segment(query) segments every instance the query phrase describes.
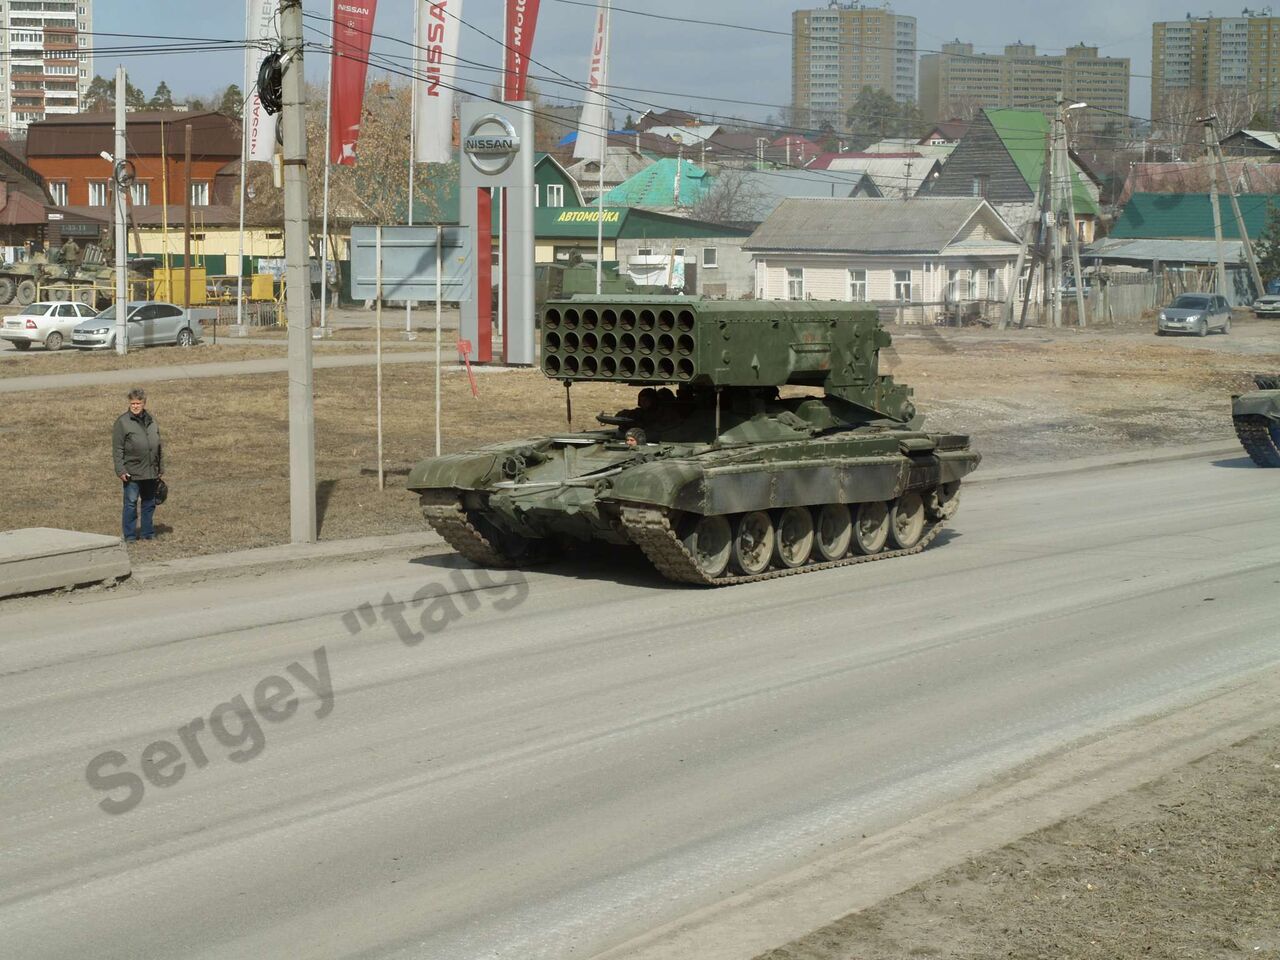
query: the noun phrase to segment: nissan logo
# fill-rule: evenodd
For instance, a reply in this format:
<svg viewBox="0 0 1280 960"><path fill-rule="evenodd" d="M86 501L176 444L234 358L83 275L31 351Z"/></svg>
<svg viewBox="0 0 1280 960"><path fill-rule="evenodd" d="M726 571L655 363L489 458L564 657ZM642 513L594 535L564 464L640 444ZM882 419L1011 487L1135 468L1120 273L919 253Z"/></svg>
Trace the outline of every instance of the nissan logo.
<svg viewBox="0 0 1280 960"><path fill-rule="evenodd" d="M520 139L513 125L507 119L496 114L487 114L475 120L463 142L463 149L476 171L489 176L496 176L509 169L520 149Z"/></svg>

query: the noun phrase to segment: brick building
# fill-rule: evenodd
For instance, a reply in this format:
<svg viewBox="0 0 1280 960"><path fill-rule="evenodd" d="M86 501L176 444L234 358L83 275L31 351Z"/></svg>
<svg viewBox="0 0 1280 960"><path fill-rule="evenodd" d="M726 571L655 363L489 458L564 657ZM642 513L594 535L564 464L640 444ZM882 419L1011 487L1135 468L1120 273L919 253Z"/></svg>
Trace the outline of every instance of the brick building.
<svg viewBox="0 0 1280 960"><path fill-rule="evenodd" d="M185 126L192 127L192 162L191 185L193 207L200 208L215 205L215 182L226 165L237 162L240 154L240 124L232 118L213 112L145 111L127 115L128 158L135 165L137 178L131 192L135 208L161 207L166 201L171 210L182 210L186 190L184 164ZM111 164L100 155L114 153L114 117L106 112L65 116L33 123L28 128L26 163L42 176L53 202L60 207L80 208L110 216L111 202L110 182Z"/></svg>

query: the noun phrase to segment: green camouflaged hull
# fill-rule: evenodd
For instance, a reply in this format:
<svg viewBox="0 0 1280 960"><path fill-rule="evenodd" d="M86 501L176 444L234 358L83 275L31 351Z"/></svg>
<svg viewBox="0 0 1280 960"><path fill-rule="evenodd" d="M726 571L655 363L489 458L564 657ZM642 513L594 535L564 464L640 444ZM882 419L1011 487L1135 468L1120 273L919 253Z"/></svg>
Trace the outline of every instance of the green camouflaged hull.
<svg viewBox="0 0 1280 960"><path fill-rule="evenodd" d="M1257 465L1263 467L1280 467L1280 376L1258 376L1254 378L1258 389L1250 393L1233 397L1233 422L1238 436L1245 450Z"/></svg>
<svg viewBox="0 0 1280 960"><path fill-rule="evenodd" d="M878 373L878 351L890 342L871 309L844 303L755 302L739 304L670 297L553 301L542 317L542 370L559 381L620 381L642 388L634 408L597 416L602 428L492 445L472 452L422 460L412 471L407 485L421 496L426 519L459 551L479 564L510 565L554 554L567 543L595 540L639 546L667 578L703 584L735 583L913 553L930 543L958 505L960 480L979 464L966 436L924 432L907 388Z"/></svg>

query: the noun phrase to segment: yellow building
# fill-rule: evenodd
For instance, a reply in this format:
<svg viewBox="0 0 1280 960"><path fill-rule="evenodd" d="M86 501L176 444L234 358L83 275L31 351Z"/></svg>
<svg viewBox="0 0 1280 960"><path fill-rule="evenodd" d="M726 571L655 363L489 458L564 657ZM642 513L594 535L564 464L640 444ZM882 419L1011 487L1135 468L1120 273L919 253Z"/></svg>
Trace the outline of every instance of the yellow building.
<svg viewBox="0 0 1280 960"><path fill-rule="evenodd" d="M1183 123L1204 112L1216 112L1247 121L1254 113L1274 111L1280 106L1280 17L1270 16L1270 7L1260 12L1245 9L1239 17L1188 17L1183 20L1153 23L1152 44L1152 117L1159 128L1165 119Z"/></svg>
<svg viewBox="0 0 1280 960"><path fill-rule="evenodd" d="M1079 44L1055 55L1038 54L1035 45L1018 43L1005 46L1003 54L975 54L973 44L955 41L942 45L941 52L920 57L920 109L925 122L933 124L955 118L970 118L978 108L1005 109L1034 108L1051 117L1055 108L1053 102L1059 90L1068 100L1085 102L1096 108L1077 115L1073 121L1075 131L1099 132L1108 127L1124 131L1129 126L1123 115L1129 113L1130 59L1098 56L1098 48Z"/></svg>
<svg viewBox="0 0 1280 960"><path fill-rule="evenodd" d="M825 8L793 11L792 100L795 125L815 127L828 120L837 130L846 127L846 116L864 85L889 93L899 103L915 102L917 95L917 68L916 17L894 14L887 4L883 6L833 2Z"/></svg>

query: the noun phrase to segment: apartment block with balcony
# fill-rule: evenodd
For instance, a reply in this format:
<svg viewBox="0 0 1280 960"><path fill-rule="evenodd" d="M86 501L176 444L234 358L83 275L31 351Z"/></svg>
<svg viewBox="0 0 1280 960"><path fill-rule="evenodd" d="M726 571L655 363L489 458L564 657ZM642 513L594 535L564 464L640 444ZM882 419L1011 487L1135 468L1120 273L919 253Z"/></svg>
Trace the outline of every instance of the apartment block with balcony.
<svg viewBox="0 0 1280 960"><path fill-rule="evenodd" d="M1152 23L1152 116L1160 128L1176 125L1205 112L1228 113L1246 122L1253 114L1280 111L1280 17L1272 16L1270 7L1257 11L1244 9L1239 17L1187 17L1183 20Z"/></svg>
<svg viewBox="0 0 1280 960"><path fill-rule="evenodd" d="M793 11L792 102L796 125L815 127L829 121L836 129L844 129L846 117L863 86L889 93L899 104L917 100L917 30L915 17L894 14L888 6L873 6L857 2L831 2L826 8Z"/></svg>
<svg viewBox="0 0 1280 960"><path fill-rule="evenodd" d="M21 135L30 123L65 114L74 114L80 110L83 96L93 76L92 0L0 0L0 95L0 127L12 135Z"/></svg>
<svg viewBox="0 0 1280 960"><path fill-rule="evenodd" d="M1060 90L1071 101L1083 101L1094 107L1073 119L1074 128L1080 132L1099 132L1109 128L1123 131L1128 129L1130 59L1098 56L1098 48L1080 44L1066 49L1062 54L1040 55L1035 46L1021 43L1007 45L1002 54L975 53L973 44L957 40L943 45L940 52L920 57L920 108L924 121L935 124L956 117L972 117L979 108L1002 109L1035 108L1052 117L1055 97Z"/></svg>

